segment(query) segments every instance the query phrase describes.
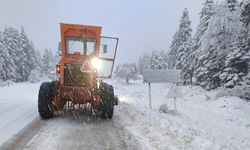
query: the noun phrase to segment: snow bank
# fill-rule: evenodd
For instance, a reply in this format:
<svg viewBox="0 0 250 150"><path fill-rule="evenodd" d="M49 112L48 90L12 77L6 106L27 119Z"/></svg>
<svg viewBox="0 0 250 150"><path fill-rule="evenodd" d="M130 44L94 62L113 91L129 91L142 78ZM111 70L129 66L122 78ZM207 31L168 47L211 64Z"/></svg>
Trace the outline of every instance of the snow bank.
<svg viewBox="0 0 250 150"><path fill-rule="evenodd" d="M250 104L243 100L235 97L216 97L217 91L212 91L208 92L200 87L179 87L184 97L177 99L177 114L174 113L160 113L159 109L162 104L167 104L169 111L173 110L173 100L165 98L170 88L170 84L152 84L152 98L153 110L149 110L148 93L148 89L147 84L137 83L127 85L119 83L115 81L109 81L114 85L116 94L119 95L120 104L115 109L115 119L113 120L119 123L134 134L136 137L150 149L231 149L249 149L250 145Z"/></svg>

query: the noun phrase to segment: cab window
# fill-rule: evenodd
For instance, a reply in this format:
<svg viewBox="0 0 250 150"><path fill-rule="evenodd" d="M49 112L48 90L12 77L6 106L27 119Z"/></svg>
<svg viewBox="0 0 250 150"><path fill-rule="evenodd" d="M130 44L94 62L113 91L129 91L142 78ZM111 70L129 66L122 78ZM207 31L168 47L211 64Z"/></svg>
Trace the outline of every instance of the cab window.
<svg viewBox="0 0 250 150"><path fill-rule="evenodd" d="M94 39L88 39L72 37L66 37L66 48L67 54L71 55L72 54L76 53L74 52L79 52L81 56L82 55L90 55L94 53L95 51L95 46L96 40Z"/></svg>

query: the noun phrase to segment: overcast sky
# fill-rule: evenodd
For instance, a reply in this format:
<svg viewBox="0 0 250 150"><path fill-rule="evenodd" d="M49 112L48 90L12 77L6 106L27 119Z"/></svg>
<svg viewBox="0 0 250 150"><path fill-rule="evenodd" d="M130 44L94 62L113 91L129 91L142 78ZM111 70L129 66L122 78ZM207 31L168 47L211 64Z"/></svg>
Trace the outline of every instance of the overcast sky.
<svg viewBox="0 0 250 150"><path fill-rule="evenodd" d="M192 26L194 29L198 25L199 19L199 13L205 0L1 0L0 9L0 29L3 30L5 26L11 26L19 29L23 26L29 38L33 41L35 48L42 52L46 47L55 51L57 50L58 42L60 38L59 27L60 22L92 25L103 26L102 35L118 37L120 40L117 56L117 60L119 63L130 62L136 62L139 56L140 56L145 52L150 52L153 50L168 50L173 35L177 29L179 24L179 20L185 7L188 8L192 22Z"/></svg>

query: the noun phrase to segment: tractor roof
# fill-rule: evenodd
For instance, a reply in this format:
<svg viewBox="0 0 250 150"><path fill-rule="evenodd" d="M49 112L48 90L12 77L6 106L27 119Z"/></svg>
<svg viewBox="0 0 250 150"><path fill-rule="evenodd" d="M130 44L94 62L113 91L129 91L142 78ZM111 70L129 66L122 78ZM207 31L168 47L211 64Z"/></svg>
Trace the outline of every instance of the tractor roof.
<svg viewBox="0 0 250 150"><path fill-rule="evenodd" d="M60 23L61 27L70 28L89 28L89 29L93 28L97 28L101 29L103 27L98 26L88 25L72 24L64 23Z"/></svg>

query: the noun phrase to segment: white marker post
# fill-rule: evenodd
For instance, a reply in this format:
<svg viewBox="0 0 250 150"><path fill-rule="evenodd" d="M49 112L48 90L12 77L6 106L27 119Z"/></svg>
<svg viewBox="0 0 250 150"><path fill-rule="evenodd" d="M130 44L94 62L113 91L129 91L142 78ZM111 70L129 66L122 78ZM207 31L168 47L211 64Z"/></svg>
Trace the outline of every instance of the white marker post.
<svg viewBox="0 0 250 150"><path fill-rule="evenodd" d="M151 83L150 82L148 83L149 87L149 108L152 109L151 96Z"/></svg>
<svg viewBox="0 0 250 150"><path fill-rule="evenodd" d="M174 97L174 111L175 115L177 111L176 104L176 97Z"/></svg>

